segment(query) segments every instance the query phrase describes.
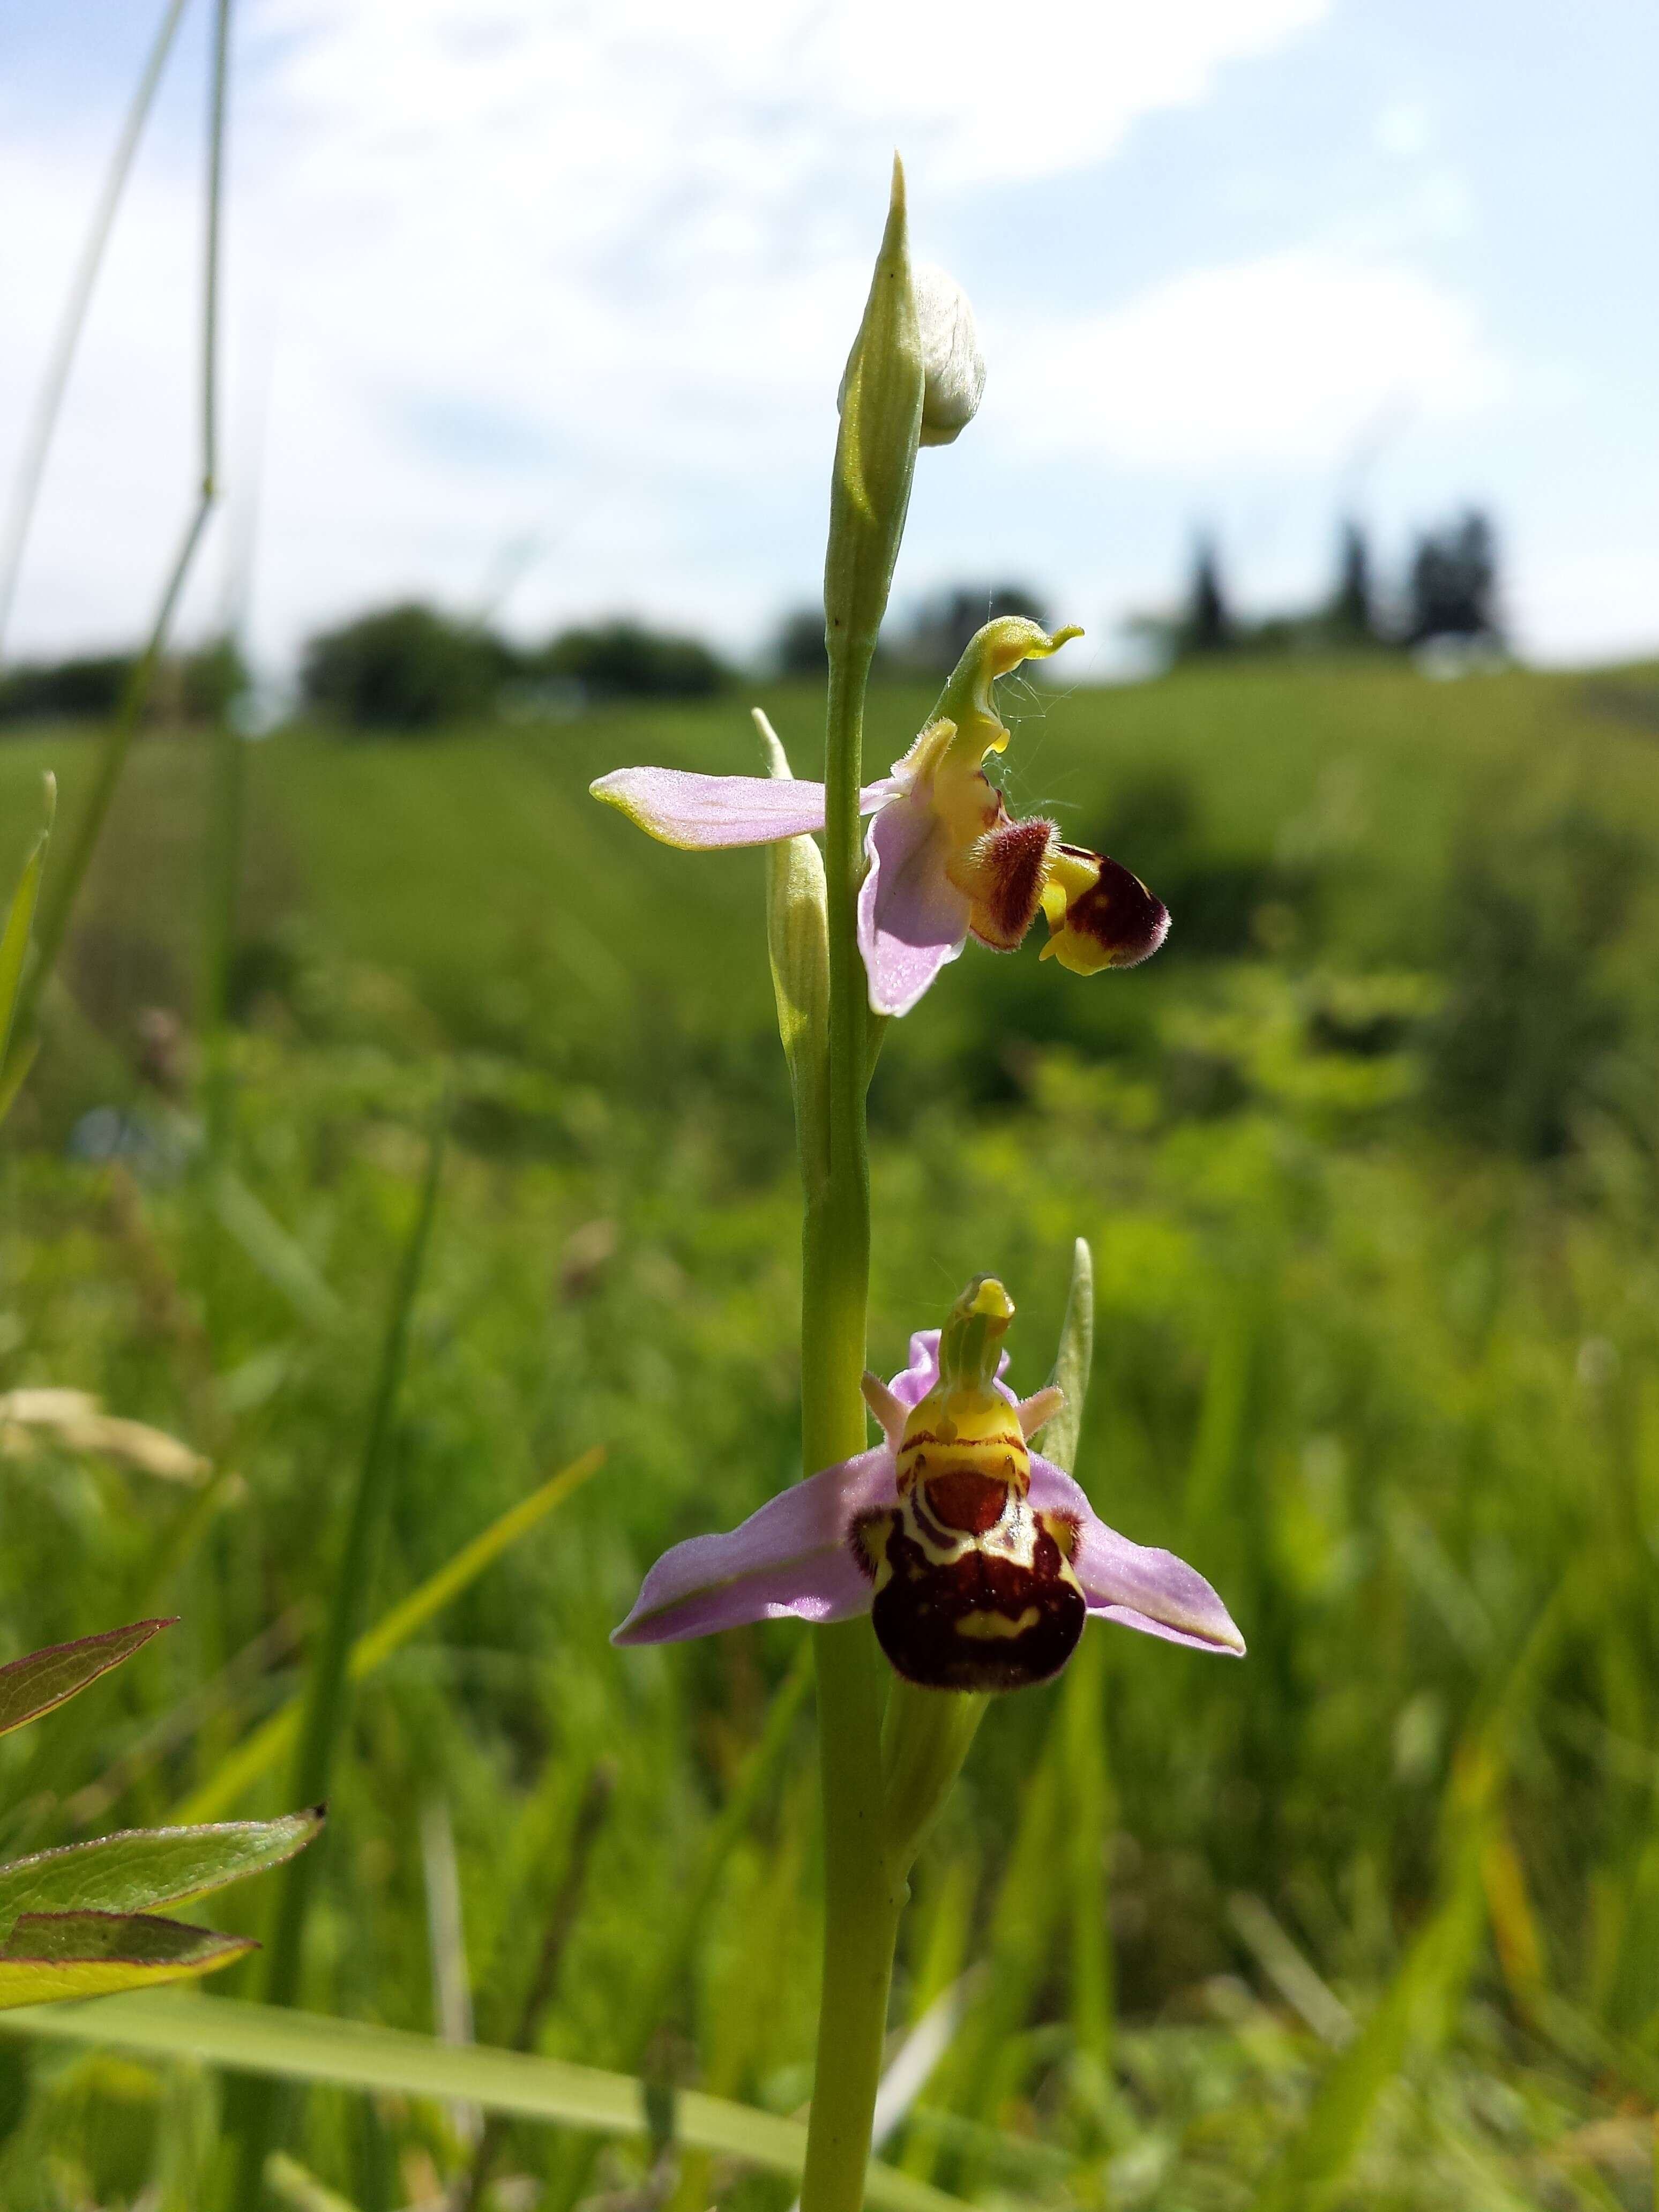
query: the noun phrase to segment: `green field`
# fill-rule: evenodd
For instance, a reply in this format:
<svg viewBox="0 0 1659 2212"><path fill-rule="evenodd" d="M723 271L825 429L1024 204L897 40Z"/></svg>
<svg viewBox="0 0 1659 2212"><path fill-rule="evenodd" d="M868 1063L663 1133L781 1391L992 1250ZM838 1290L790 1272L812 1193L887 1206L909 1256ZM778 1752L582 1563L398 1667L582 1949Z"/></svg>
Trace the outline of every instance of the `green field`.
<svg viewBox="0 0 1659 2212"><path fill-rule="evenodd" d="M1090 981L972 949L889 1039L874 1086L872 1364L889 1374L973 1272L999 1273L1018 1302L1012 1381L1034 1389L1048 1371L1076 1235L1096 1251L1098 1352L1078 1475L1115 1527L1181 1551L1218 1587L1251 1646L1239 1666L1096 1626L1061 1683L994 1707L916 1877L896 2002L896 2035L951 1992L950 2042L885 2155L974 2202L1156 2209L1649 2205L1659 2039L1659 671L1426 681L1392 661L1194 672L1109 692L1005 686L1010 799L1135 867L1175 913L1168 949L1143 969ZM185 1438L226 1477L204 1493L0 1426L2 1657L156 1611L180 1626L53 1723L0 1741L8 1853L168 1817L295 1689L323 1610L434 1100L448 1086L455 1129L398 1419L392 1523L367 1609L374 1620L590 1444L605 1468L364 1682L322 1856L304 1996L318 2010L432 2030L428 1835L453 1826L478 2039L512 2041L554 1927L537 2048L792 2113L809 2095L817 1942L810 1708L760 1772L755 1747L808 1632L788 1623L642 1654L605 1640L665 1544L735 1520L798 1472L793 1145L762 936L760 856L671 854L586 799L591 777L629 761L753 771L755 740L738 702L372 743L291 730L249 749L222 1182L201 1164L206 739L158 734L136 748L48 1013L48 1042L7 1127L0 1386L71 1385ZM26 2209L210 2203L218 2083L182 2067L0 2041L0 2203ZM526 2125L499 2145L495 2203L787 2207L787 2182ZM295 2110L291 2148L352 2205L434 2204L470 2156L450 2109L318 2091ZM93 741L40 730L0 749L0 862L15 866L51 766L71 819ZM162 1006L186 1023L169 1097L140 1071L140 1015ZM867 762L902 750L929 702L896 688L873 699ZM761 692L800 773L817 769L817 702ZM270 1905L256 1884L197 1916L258 1932ZM282 1810L280 1769L216 1815Z"/></svg>

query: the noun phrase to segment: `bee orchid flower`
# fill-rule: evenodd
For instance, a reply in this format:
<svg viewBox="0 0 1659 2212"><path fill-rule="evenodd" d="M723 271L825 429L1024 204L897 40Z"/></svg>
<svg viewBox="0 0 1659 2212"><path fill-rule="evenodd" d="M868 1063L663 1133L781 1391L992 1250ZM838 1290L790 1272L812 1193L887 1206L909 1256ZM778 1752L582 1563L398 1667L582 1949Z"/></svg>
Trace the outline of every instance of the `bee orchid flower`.
<svg viewBox="0 0 1659 2212"><path fill-rule="evenodd" d="M873 1012L887 1016L907 1013L971 937L993 950L1013 951L1042 910L1051 931L1042 952L1079 975L1137 964L1159 949L1169 930L1168 911L1127 869L1112 859L1062 842L1052 821L1013 818L982 763L1010 741L994 705L992 684L1027 659L1047 657L1080 631L1066 628L1049 635L1033 622L1009 616L987 624L969 644L921 733L886 777L863 788L867 867L859 896L858 933ZM769 843L824 828L824 786L802 779L704 775L653 767L619 769L593 782L592 792L660 842L688 850Z"/></svg>
<svg viewBox="0 0 1659 2212"><path fill-rule="evenodd" d="M887 1386L866 1374L864 1395L884 1431L881 1444L803 1480L770 1500L735 1530L683 1541L655 1563L613 1642L625 1645L681 1640L787 1614L823 1624L869 1612L884 1654L901 1676L924 1686L967 1692L1004 1691L1048 1680L1066 1665L1091 1614L1198 1649L1243 1656L1244 1641L1213 1589L1174 1554L1134 1544L1097 1519L1079 1485L1030 1449L1030 1440L1063 1402L1056 1389L1019 1401L1001 1380L1008 1356L1000 1347L1014 1309L999 1281L978 1277L959 1298L944 1328L913 1335L908 1367Z"/></svg>

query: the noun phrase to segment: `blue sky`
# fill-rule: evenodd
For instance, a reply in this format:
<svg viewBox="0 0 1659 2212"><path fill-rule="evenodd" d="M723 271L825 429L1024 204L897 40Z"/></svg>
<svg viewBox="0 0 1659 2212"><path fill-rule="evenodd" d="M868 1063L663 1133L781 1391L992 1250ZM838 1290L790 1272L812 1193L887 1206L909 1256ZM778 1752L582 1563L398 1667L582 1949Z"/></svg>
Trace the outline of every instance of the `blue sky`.
<svg viewBox="0 0 1659 2212"><path fill-rule="evenodd" d="M1236 596L1257 609L1305 599L1326 582L1338 514L1352 508L1396 568L1414 530L1475 501L1498 520L1509 615L1522 649L1542 659L1589 661L1659 645L1659 285L1655 284L1659 12L1634 0L1435 7L1416 0L1165 0L1158 10L1065 0L1012 13L980 0L728 0L693 15L669 0L239 0L228 246L228 503L186 612L198 629L245 599L258 651L278 665L319 622L409 591L499 614L524 635L618 609L702 628L743 650L817 587L835 388L880 224L889 149L907 154L917 251L951 267L975 301L990 376L982 415L954 447L922 456L898 599L957 580L1025 579L1091 634L1073 678L1120 668L1123 618L1172 600L1196 529L1215 532ZM105 641L137 629L189 497L205 6L194 0L112 248L52 464L9 644L15 653ZM0 27L0 194L30 216L0 234L0 485L8 481L82 231L152 22L131 0L14 0Z"/></svg>

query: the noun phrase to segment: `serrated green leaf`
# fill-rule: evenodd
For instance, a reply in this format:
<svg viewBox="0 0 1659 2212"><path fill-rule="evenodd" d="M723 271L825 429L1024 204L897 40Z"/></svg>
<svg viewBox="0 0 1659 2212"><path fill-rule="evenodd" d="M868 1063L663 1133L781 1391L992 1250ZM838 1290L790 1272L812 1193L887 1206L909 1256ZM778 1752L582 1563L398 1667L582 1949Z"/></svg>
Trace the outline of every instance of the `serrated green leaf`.
<svg viewBox="0 0 1659 2212"><path fill-rule="evenodd" d="M648 2133L643 2085L635 2078L572 2063L477 2045L449 2045L417 2034L234 1999L202 2002L185 1995L142 1994L98 2004L46 2007L0 2018L0 2032L81 2045L106 2045L149 2056L171 2056L287 2079L450 2101L459 2099L514 2117L643 2140ZM692 2090L675 2099L675 2134L679 2142L794 2179L803 2171L806 2136L804 2124ZM963 2212L957 2199L874 2160L869 2166L865 2200L873 2212Z"/></svg>
<svg viewBox="0 0 1659 2212"><path fill-rule="evenodd" d="M312 1840L323 1822L321 1808L267 1821L129 1831L46 1851L0 1867L0 1929L8 1929L21 1915L74 1911L134 1913L193 1898L280 1863Z"/></svg>
<svg viewBox="0 0 1659 2212"><path fill-rule="evenodd" d="M173 1625L169 1620L151 1619L64 1644L43 1648L0 1668L0 1735L15 1729L57 1707L138 1650L161 1628Z"/></svg>
<svg viewBox="0 0 1659 2212"><path fill-rule="evenodd" d="M87 1998L139 1989L206 1974L258 1948L253 1942L144 1915L76 1911L26 1915L18 1920L0 1951L0 2008L26 2007L53 2000Z"/></svg>

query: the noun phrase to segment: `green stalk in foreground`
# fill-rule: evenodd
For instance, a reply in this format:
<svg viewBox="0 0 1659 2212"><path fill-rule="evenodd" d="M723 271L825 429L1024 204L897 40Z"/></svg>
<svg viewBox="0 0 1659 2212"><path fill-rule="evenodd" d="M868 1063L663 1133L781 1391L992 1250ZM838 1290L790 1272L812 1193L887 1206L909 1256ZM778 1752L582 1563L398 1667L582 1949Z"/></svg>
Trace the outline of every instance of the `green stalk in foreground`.
<svg viewBox="0 0 1659 2212"><path fill-rule="evenodd" d="M171 635L173 618L218 495L217 434L219 273L231 0L216 0L210 65L200 366L201 451L199 483L193 507L167 578L143 650L128 678L59 866L46 885L36 926L34 962L26 978L0 1079L18 1079L24 1057L34 1049L33 1030L40 997L61 951L81 886L100 841L133 740ZM102 246L176 23L177 9L166 16L141 84L81 283L88 294ZM64 374L85 304L76 295L63 343ZM26 479L17 528L19 551L33 493ZM39 432L42 460L57 402L50 396Z"/></svg>
<svg viewBox="0 0 1659 2212"><path fill-rule="evenodd" d="M445 1145L442 1118L434 1133L423 1188L393 1296L368 1431L322 1639L309 1677L292 1771L292 1784L308 1792L303 1802L325 1802L349 1711L349 1662L368 1596L380 1534L385 1521L394 1462L394 1417L406 1360L411 1317L435 1211ZM307 1856L291 1869L279 1897L263 1994L270 2004L289 2008L297 2002L314 1857ZM269 2078L246 2082L233 2106L237 2176L232 2201L241 2212L258 2212L263 2200L264 2164L276 2125L275 2091Z"/></svg>
<svg viewBox="0 0 1659 2212"><path fill-rule="evenodd" d="M864 1450L867 1432L860 1382L865 1363L870 1230L865 1104L870 1057L867 987L855 931L862 845L860 808L865 694L906 515L921 421L925 375L909 267L902 170L896 162L889 218L862 325L848 368L834 473L824 595L830 668L826 750L825 835L828 955L827 1173L821 1190L806 1184L802 1321L803 1465L825 1468ZM881 1753L883 1668L869 1620L859 1618L816 1631L826 1888L823 1978L802 2212L855 2212L863 2201L896 1938L905 1887L885 1849Z"/></svg>

